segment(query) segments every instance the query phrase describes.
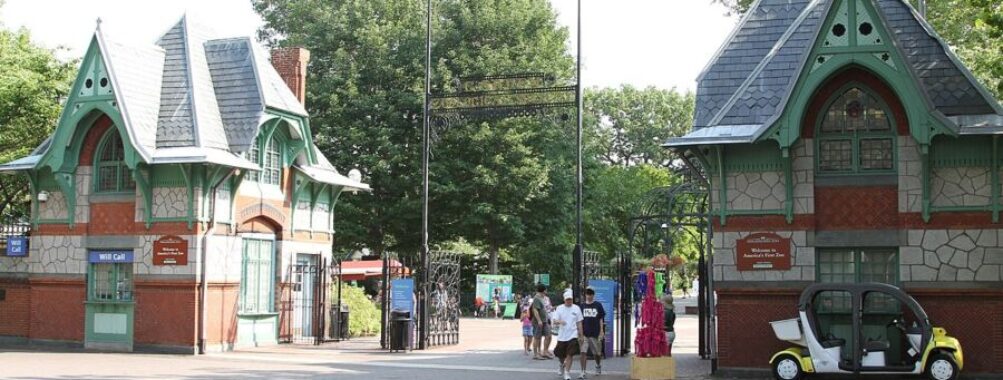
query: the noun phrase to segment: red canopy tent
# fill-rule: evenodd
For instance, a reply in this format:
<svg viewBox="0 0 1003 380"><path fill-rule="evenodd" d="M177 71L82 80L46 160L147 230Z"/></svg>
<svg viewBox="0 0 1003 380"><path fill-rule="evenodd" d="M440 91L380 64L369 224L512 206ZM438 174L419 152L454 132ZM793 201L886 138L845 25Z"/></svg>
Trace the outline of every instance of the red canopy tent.
<svg viewBox="0 0 1003 380"><path fill-rule="evenodd" d="M365 260L363 261L347 261L343 262L341 267L342 281L360 281L372 277L380 277L383 273L383 264L382 260ZM408 276L411 274L410 269L404 266L398 260L391 260L389 264L392 272Z"/></svg>

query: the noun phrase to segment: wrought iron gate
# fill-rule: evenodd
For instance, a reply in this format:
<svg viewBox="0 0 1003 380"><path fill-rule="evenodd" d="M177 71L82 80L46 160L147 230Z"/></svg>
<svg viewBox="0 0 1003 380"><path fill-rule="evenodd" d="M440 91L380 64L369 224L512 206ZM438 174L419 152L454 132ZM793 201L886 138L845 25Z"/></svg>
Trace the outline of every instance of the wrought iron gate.
<svg viewBox="0 0 1003 380"><path fill-rule="evenodd" d="M429 297L426 301L428 305L429 315L428 323L427 346L451 345L459 343L460 294L459 290L461 262L459 253L452 252L432 251L430 255L430 268L425 287L428 291Z"/></svg>
<svg viewBox="0 0 1003 380"><path fill-rule="evenodd" d="M284 342L292 343L320 344L326 340L328 328L327 323L327 260L316 255L302 255L295 256L295 260L289 267L287 273L287 288L288 296L281 302L282 306L281 311L284 322Z"/></svg>

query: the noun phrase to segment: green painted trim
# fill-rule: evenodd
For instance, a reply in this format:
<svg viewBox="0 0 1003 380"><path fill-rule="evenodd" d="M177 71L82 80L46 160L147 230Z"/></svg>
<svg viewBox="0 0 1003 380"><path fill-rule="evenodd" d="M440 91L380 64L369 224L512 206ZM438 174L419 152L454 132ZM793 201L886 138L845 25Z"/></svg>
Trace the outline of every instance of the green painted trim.
<svg viewBox="0 0 1003 380"><path fill-rule="evenodd" d="M743 216L758 215L786 215L786 210L782 209L766 209L762 210L729 210L725 213L730 216L735 215Z"/></svg>
<svg viewBox="0 0 1003 380"><path fill-rule="evenodd" d="M150 168L151 171L150 182L153 187L161 188L184 187L186 183L183 174L179 165L173 164L168 164L164 165L155 165Z"/></svg>
<svg viewBox="0 0 1003 380"><path fill-rule="evenodd" d="M343 192L343 186L331 186L330 192L328 190L329 204L329 214L328 216L329 220L328 226L333 235L334 230L335 214L335 207L340 197Z"/></svg>
<svg viewBox="0 0 1003 380"><path fill-rule="evenodd" d="M993 223L999 223L1000 205L1000 192L999 163L998 140L998 135L993 135L992 144L991 175L991 195L992 217Z"/></svg>
<svg viewBox="0 0 1003 380"><path fill-rule="evenodd" d="M39 208L38 195L40 191L38 181L38 172L35 170L26 171L26 175L29 183L29 190L31 195L31 199L29 203L30 207L30 215L29 217L32 221L33 227L37 227L39 216L38 206Z"/></svg>
<svg viewBox="0 0 1003 380"><path fill-rule="evenodd" d="M819 88L833 75L851 66L857 66L870 71L883 80L892 89L905 109L909 121L910 133L920 144L928 144L936 134L956 135L938 116L923 96L909 71L906 62L888 38L889 33L879 18L873 17L877 13L868 2L863 2L876 32L883 36L883 51L889 54L896 69L874 56L875 46L850 46L843 48L827 48L823 45L827 35L827 30L839 12L837 7L833 4L808 56L807 66L816 61L819 56L830 56L823 65L812 69L806 67L801 73L781 114L758 140L771 139L777 140L782 147L790 147L800 136L801 121L808 105ZM849 12L847 29L853 39L850 43L855 44L856 27L848 27L855 24L856 12ZM856 9L855 1L848 1L851 8Z"/></svg>
<svg viewBox="0 0 1003 380"><path fill-rule="evenodd" d="M236 222L241 222L236 219L236 212L235 208L236 202L236 198L240 187L244 181L246 176L248 172L247 170L239 170L239 173L235 176L231 178L231 186L229 190L230 194L230 220Z"/></svg>
<svg viewBox="0 0 1003 380"><path fill-rule="evenodd" d="M58 224L62 225L67 224L67 220L63 219L37 219L35 222L36 225L49 224Z"/></svg>
<svg viewBox="0 0 1003 380"><path fill-rule="evenodd" d="M143 172L149 172L149 169L141 170L140 166L145 166L145 164L137 166L134 170L132 174L135 182L141 193L144 206L144 220L146 229L150 229L152 225L152 195L153 189L147 178Z"/></svg>
<svg viewBox="0 0 1003 380"><path fill-rule="evenodd" d="M963 206L939 206L931 205L930 209L932 213L933 212L958 212L973 211L988 212L992 211L992 205Z"/></svg>
<svg viewBox="0 0 1003 380"><path fill-rule="evenodd" d="M190 230L194 226L194 192L195 181L192 164L179 164L182 176L185 182L187 193L187 202L186 213L187 225Z"/></svg>
<svg viewBox="0 0 1003 380"><path fill-rule="evenodd" d="M794 188L792 168L792 164L793 158L790 154L789 148L786 147L782 149L783 163L783 168L785 179L785 197L784 212L785 218L788 224L793 223L794 211Z"/></svg>
<svg viewBox="0 0 1003 380"><path fill-rule="evenodd" d="M248 238L243 238L242 249L241 276L241 283L239 295L238 311L238 315L266 315L276 313L275 302L276 280L277 248L276 241L272 239ZM260 244L268 243L270 248L268 278L268 287L269 293L268 297L269 303L267 312L260 310L261 305L256 305L260 308L256 312L248 313L243 312L244 306L247 302L248 284L247 278L248 266L248 246L250 241L256 241L260 248Z"/></svg>
<svg viewBox="0 0 1003 380"><path fill-rule="evenodd" d="M92 39L81 63L80 69L72 87L53 135L51 147L43 155L36 168L48 167L53 171L73 172L77 166L82 142L83 131L90 128L80 128L81 125L92 126L96 114L106 114L112 121L114 126L123 137L130 137L119 110L115 104L116 100L114 95L81 94L85 81L91 76L97 79L96 72L108 73L106 64L101 57L96 37ZM132 138L123 138L123 142L125 161L131 170L142 160L131 143ZM91 122L83 123L86 119Z"/></svg>
<svg viewBox="0 0 1003 380"><path fill-rule="evenodd" d="M291 218L290 225L293 230L297 227L295 217L298 212L298 205L304 193L310 194L312 193L310 189L311 183L308 178L302 175L298 172L294 172L293 177L293 192L290 204L290 216Z"/></svg>
<svg viewBox="0 0 1003 380"><path fill-rule="evenodd" d="M863 282L862 276L863 272L861 268L863 262L861 252L872 251L879 251L894 252L896 265L891 265L891 268L894 272L895 283L890 285L898 285L901 281L900 270L901 272L901 254L898 247L878 247L868 246L866 247L856 247L836 248L824 247L815 249L815 256L816 282L821 282L821 266L825 263L838 263L836 262L822 262L819 257L821 252L825 251L834 252L851 252L853 257L854 279L857 283Z"/></svg>
<svg viewBox="0 0 1003 380"><path fill-rule="evenodd" d="M931 209L930 192L930 187L931 173L929 151L929 145L921 145L921 161L922 177L921 181L922 197L922 215L924 222L929 222Z"/></svg>
<svg viewBox="0 0 1003 380"><path fill-rule="evenodd" d="M726 223L727 211L727 204L726 177L724 168L723 153L722 154L723 149L721 145L717 145L715 146L720 182L719 186L720 206L720 222L723 227Z"/></svg>
<svg viewBox="0 0 1003 380"><path fill-rule="evenodd" d="M766 172L777 172L782 170L782 152L774 142L762 142L754 144L740 144L725 146L724 160L725 170L726 173Z"/></svg>
<svg viewBox="0 0 1003 380"><path fill-rule="evenodd" d="M76 185L75 175L72 173L61 173L54 173L54 177L58 185L66 200L67 208L67 217L66 222L72 229L75 225L76 203Z"/></svg>

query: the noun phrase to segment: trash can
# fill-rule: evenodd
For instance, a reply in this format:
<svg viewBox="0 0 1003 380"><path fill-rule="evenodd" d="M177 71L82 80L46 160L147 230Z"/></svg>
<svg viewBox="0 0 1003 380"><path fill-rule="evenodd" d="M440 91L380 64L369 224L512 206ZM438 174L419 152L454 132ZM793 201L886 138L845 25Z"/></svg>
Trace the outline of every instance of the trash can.
<svg viewBox="0 0 1003 380"><path fill-rule="evenodd" d="M339 338L342 339L349 339L350 337L349 323L350 319L349 309L348 305L343 304L339 313L339 317L337 327L340 335Z"/></svg>
<svg viewBox="0 0 1003 380"><path fill-rule="evenodd" d="M391 312L390 345L390 351L405 351L409 348L411 331L410 327L411 323L410 313L404 312Z"/></svg>

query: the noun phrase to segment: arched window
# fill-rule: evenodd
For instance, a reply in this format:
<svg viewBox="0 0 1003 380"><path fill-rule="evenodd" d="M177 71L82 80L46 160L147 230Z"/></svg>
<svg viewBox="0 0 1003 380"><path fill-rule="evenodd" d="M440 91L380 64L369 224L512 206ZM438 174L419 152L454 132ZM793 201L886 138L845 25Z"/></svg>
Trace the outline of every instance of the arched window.
<svg viewBox="0 0 1003 380"><path fill-rule="evenodd" d="M820 116L817 138L817 165L819 173L852 173L889 172L894 170L895 128L886 104L863 87L854 84L845 88L829 101Z"/></svg>
<svg viewBox="0 0 1003 380"><path fill-rule="evenodd" d="M267 184L279 185L281 181L282 159L280 145L280 141L274 137L265 144L264 154L261 153L261 146L257 137L248 152L247 156L248 160L256 163L262 167L262 171L253 171L248 173L247 179L251 181L259 182Z"/></svg>
<svg viewBox="0 0 1003 380"><path fill-rule="evenodd" d="M117 130L113 128L107 132L99 145L97 152L97 161L95 165L95 172L97 177L95 180L97 192L129 192L135 190L135 183L132 177L131 173L124 160L124 152L123 143Z"/></svg>

